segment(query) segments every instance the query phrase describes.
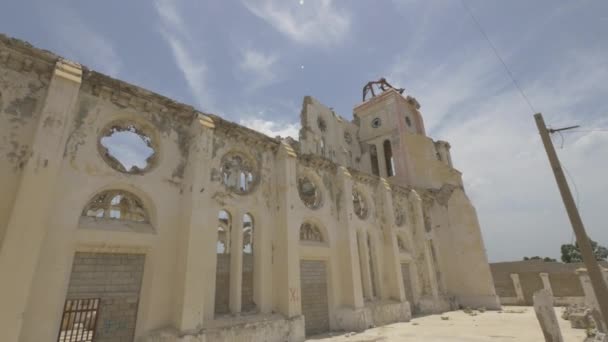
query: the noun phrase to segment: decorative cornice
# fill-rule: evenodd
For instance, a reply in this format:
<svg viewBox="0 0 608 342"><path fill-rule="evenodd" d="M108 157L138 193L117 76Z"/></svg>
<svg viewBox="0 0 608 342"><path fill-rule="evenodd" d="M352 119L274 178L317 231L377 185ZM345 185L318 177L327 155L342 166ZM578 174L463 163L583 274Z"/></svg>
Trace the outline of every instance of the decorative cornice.
<svg viewBox="0 0 608 342"><path fill-rule="evenodd" d="M300 154L298 160L301 165L317 169L328 171L335 171L339 166L339 165L328 159L318 155L312 154Z"/></svg>
<svg viewBox="0 0 608 342"><path fill-rule="evenodd" d="M385 190L389 191L390 192L391 190L391 186L387 180L386 179L381 177L380 180L381 184L384 186Z"/></svg>
<svg viewBox="0 0 608 342"><path fill-rule="evenodd" d="M6 35L0 34L0 64L8 68L19 72L28 73L32 71L48 75L49 79L52 73L56 63L60 58L51 52L35 48L30 44L21 40L7 37Z"/></svg>
<svg viewBox="0 0 608 342"><path fill-rule="evenodd" d="M338 168L339 172L341 172L345 177L352 178L352 175L347 168L343 166L339 166Z"/></svg>
<svg viewBox="0 0 608 342"><path fill-rule="evenodd" d="M353 175L353 179L361 183L375 185L379 183L381 179L380 177L366 173L360 171L352 168L349 168L350 173Z"/></svg>
<svg viewBox="0 0 608 342"><path fill-rule="evenodd" d="M215 127L215 125L213 119L210 117L201 113L199 113L199 122L202 126L207 128L214 129Z"/></svg>
<svg viewBox="0 0 608 342"><path fill-rule="evenodd" d="M278 151L280 144L280 140L276 138L271 138L264 134L254 130L224 119L216 115L211 114L207 114L213 121L215 125L215 132L219 135L231 139L235 139L244 144L258 146L262 148L270 149L274 152Z"/></svg>
<svg viewBox="0 0 608 342"><path fill-rule="evenodd" d="M171 99L139 87L86 68L83 68L83 81L82 90L95 96L111 102L117 106L123 108L130 108L142 112L154 112L189 123L198 116L199 112L195 110L192 106L180 103Z"/></svg>
<svg viewBox="0 0 608 342"><path fill-rule="evenodd" d="M82 69L80 65L65 59L59 59L56 64L54 71L54 75L80 84L82 79Z"/></svg>
<svg viewBox="0 0 608 342"><path fill-rule="evenodd" d="M294 158L297 158L297 155L293 148L285 141L281 141L281 148L286 152L287 156Z"/></svg>

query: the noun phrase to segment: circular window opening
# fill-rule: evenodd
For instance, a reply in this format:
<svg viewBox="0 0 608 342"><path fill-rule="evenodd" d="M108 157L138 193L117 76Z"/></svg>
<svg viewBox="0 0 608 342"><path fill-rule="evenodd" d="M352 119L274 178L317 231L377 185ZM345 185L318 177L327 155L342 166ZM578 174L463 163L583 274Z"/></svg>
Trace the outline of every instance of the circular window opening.
<svg viewBox="0 0 608 342"><path fill-rule="evenodd" d="M322 132L326 132L327 128L327 126L326 122L323 118L319 117L318 116L317 123L318 127L321 131Z"/></svg>
<svg viewBox="0 0 608 342"><path fill-rule="evenodd" d="M299 195L301 199L306 206L311 209L318 209L321 205L321 194L316 184L308 177L304 175L304 177L298 179L298 189Z"/></svg>
<svg viewBox="0 0 608 342"><path fill-rule="evenodd" d="M409 116L406 116L405 118L406 124L409 126L407 127L411 127L412 125L411 118L410 120Z"/></svg>
<svg viewBox="0 0 608 342"><path fill-rule="evenodd" d="M229 153L222 158L221 169L222 181L228 190L238 194L245 194L251 192L257 183L258 177L256 169L253 162L249 158L242 154L238 153Z"/></svg>
<svg viewBox="0 0 608 342"><path fill-rule="evenodd" d="M377 128L381 126L382 122L381 124L381 119L379 118L374 118L371 123L371 125L373 128Z"/></svg>
<svg viewBox="0 0 608 342"><path fill-rule="evenodd" d="M152 138L143 128L132 122L118 122L111 124L103 130L98 143L98 148L101 155L105 162L111 167L120 172L132 174L141 174L151 169L154 165L158 155L156 145Z"/></svg>
<svg viewBox="0 0 608 342"><path fill-rule="evenodd" d="M353 190L352 195L353 206L355 214L361 219L365 219L367 217L368 213L368 208L367 203L364 198L362 194L357 190Z"/></svg>

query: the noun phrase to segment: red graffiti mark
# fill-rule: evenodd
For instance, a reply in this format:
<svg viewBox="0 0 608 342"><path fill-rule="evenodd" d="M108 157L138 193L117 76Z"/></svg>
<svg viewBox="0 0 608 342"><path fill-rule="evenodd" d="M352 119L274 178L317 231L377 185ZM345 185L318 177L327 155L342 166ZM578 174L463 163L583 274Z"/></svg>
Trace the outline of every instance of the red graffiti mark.
<svg viewBox="0 0 608 342"><path fill-rule="evenodd" d="M291 288L289 289L290 295L290 301L296 302L299 301L298 290L297 288Z"/></svg>

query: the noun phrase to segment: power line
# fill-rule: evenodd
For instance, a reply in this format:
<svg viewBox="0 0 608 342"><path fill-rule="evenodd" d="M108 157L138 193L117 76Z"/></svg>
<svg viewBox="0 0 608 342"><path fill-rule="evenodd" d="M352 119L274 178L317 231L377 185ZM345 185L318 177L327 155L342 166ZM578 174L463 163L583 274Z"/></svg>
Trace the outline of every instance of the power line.
<svg viewBox="0 0 608 342"><path fill-rule="evenodd" d="M487 41L489 45L490 45L496 56L500 61L515 86L529 107L532 111L532 113L536 113L536 111L528 98L516 80L514 76L506 63L500 55L497 49L488 36L479 22L476 18L471 10L466 3L465 0L461 0L462 5L466 10L476 25L477 28Z"/></svg>

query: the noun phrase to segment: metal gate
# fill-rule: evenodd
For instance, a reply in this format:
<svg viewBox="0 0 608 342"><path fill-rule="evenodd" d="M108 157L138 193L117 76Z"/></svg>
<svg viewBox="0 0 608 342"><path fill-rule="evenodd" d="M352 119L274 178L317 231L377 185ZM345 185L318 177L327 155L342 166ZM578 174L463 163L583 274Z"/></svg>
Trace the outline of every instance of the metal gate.
<svg viewBox="0 0 608 342"><path fill-rule="evenodd" d="M65 303L59 332L57 342L91 342L94 340L100 300L99 298L92 298L88 299L67 299Z"/></svg>
<svg viewBox="0 0 608 342"><path fill-rule="evenodd" d="M301 301L302 313L305 318L305 327L306 335L310 335L322 333L329 331L329 322L326 263L323 261L300 260L301 296Z"/></svg>

